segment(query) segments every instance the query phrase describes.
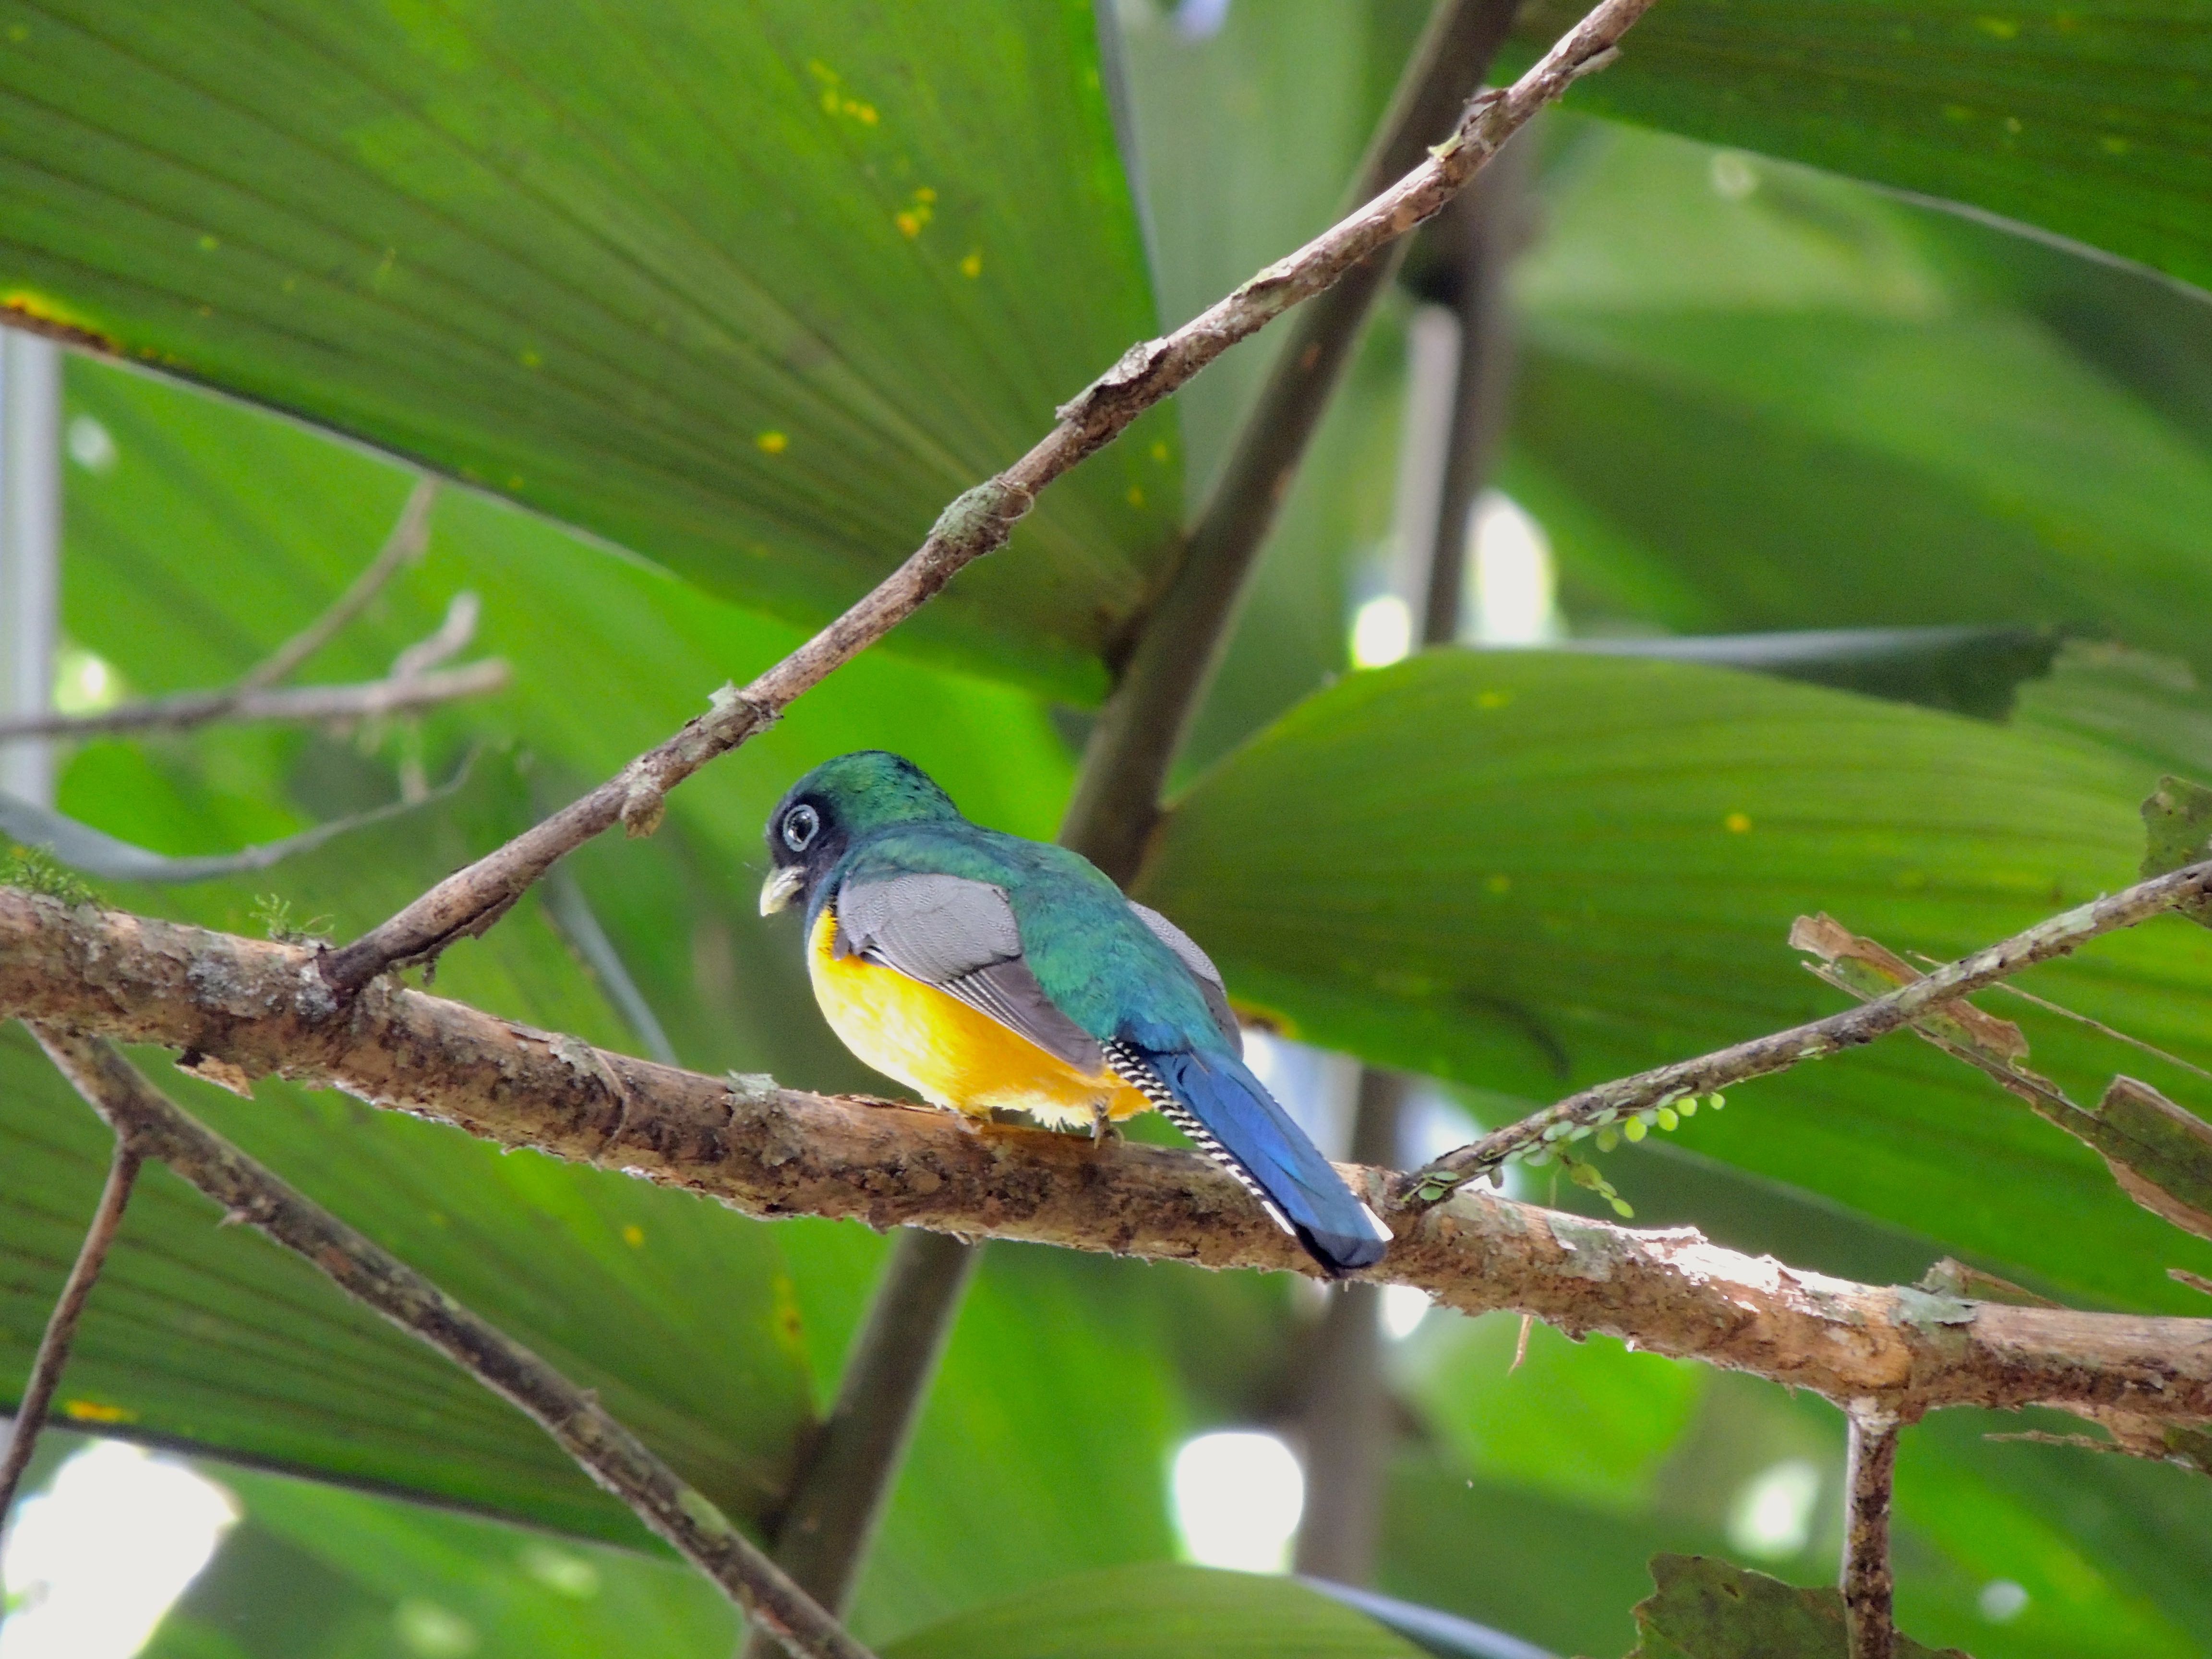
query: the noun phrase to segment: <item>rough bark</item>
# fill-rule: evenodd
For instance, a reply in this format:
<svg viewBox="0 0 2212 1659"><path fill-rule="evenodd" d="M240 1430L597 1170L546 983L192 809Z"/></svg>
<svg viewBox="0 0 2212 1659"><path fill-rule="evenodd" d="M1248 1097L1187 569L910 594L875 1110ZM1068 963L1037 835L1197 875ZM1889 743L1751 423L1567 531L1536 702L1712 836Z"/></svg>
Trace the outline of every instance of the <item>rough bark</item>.
<svg viewBox="0 0 2212 1659"><path fill-rule="evenodd" d="M1313 1265L1227 1176L1190 1152L965 1121L933 1109L732 1083L617 1054L385 982L341 1005L317 970L313 951L0 890L0 1012L183 1051L180 1060L340 1088L373 1103L446 1122L494 1142L610 1167L708 1195L755 1216L823 1215L1228 1267L1310 1272ZM1510 1308L1576 1333L1603 1331L1652 1351L1739 1369L1845 1401L1864 1399L1905 1420L1946 1404L2114 1408L2166 1420L2212 1419L2212 1322L2004 1305L1841 1280L1716 1247L1692 1229L1633 1231L1465 1189L1429 1207L1391 1202L1388 1171L1346 1165L1345 1176L1394 1225L1397 1243L1367 1280L1413 1285L1466 1313Z"/></svg>

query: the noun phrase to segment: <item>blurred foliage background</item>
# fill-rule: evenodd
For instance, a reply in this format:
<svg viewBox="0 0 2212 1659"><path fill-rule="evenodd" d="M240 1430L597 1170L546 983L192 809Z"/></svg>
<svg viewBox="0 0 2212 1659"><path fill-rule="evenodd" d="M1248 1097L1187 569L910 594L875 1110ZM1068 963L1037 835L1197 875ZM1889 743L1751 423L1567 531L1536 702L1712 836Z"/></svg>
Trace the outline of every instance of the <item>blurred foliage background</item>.
<svg viewBox="0 0 2212 1659"><path fill-rule="evenodd" d="M1370 629L1405 598L1407 499L1436 239L1380 307L1267 547L1139 890L1189 928L1279 1031L1424 1079L1406 1158L1589 1083L1838 1006L1785 948L1790 918L1821 908L1897 949L1946 957L2134 878L2140 801L2166 771L2212 780L2212 17L2189 5L1662 0L1625 54L1519 144L1510 406L1492 483L1552 595L1522 650L1473 606L1464 644L1382 665ZM81 331L65 368L60 696L79 708L228 683L306 623L369 561L421 468L443 477L426 552L309 665L313 680L372 680L470 592L502 694L344 730L246 725L69 745L58 811L160 855L223 854L453 782L410 811L250 877L99 888L115 905L254 933L276 896L311 930L343 939L624 762L852 599L1131 341L1182 319L1331 220L1428 14L1422 0L964 0L921 9L802 0L628 6L7 3L0 10L0 291L15 313ZM75 1423L191 1458L235 1518L145 1650L162 1659L726 1653L733 1617L519 1418L157 1170L131 1212L64 1390ZM1049 838L1114 648L1157 589L1278 343L1262 336L1050 493L1005 552L675 797L655 837L597 843L438 972L442 994L600 1043L827 1090L874 1087L812 1012L791 933L754 915L763 814L799 770L856 746L908 754L983 823ZM1216 1581L1171 1500L1177 1449L1212 1431L1295 1431L1319 1299L1303 1285L994 1245L960 1321L861 1590L854 1628L891 1654L1018 1652L1115 1611L1132 1654L1245 1632L1255 1652L1406 1652L1396 1637L1285 1582ZM271 1081L242 1101L161 1067L195 1111L581 1380L734 1516L757 1523L831 1389L885 1243L856 1225L755 1222L607 1172L557 1164ZM1394 1440L1376 1588L1564 1653L1625 1653L1656 1552L1722 1553L1808 1585L1833 1577L1844 1431L1832 1409L1753 1380L1538 1331L1398 1305L1386 1354ZM1905 1283L1947 1255L2081 1308L2211 1313L2166 1267L2212 1271L2212 1250L2130 1204L2094 1157L1928 1047L1899 1042L1765 1081L1606 1166L1638 1215L1810 1268ZM2185 1470L1984 1437L2033 1425L1954 1411L1906 1431L1898 1474L1899 1617L1913 1636L1992 1659L2212 1654L2212 1485ZM106 1137L19 1030L0 1041L0 1399L17 1389L101 1178ZM2204 1109L2212 939L2170 920L2030 975L2027 988L2159 1046L2169 1063L2012 999L2043 1071L2092 1092L2121 1066ZM1275 1073L1322 1120L1345 1073L1282 1044ZM1539 0L1504 64L1527 63L1571 13ZM1587 1194L1523 1170L1522 1194L1575 1208ZM28 1607L0 1627L0 1655L36 1652ZM1729 653L1715 638L1788 630L1821 637Z"/></svg>

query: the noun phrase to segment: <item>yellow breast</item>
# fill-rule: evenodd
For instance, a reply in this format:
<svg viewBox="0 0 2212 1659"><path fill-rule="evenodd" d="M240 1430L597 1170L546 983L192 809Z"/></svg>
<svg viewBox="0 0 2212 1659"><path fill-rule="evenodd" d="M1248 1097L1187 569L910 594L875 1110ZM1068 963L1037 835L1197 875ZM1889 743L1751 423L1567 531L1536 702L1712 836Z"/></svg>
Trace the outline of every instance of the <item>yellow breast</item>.
<svg viewBox="0 0 2212 1659"><path fill-rule="evenodd" d="M1145 1097L1106 1071L1086 1075L991 1018L944 993L857 957L834 957L835 920L826 906L813 928L808 953L811 978L819 1007L842 1041L866 1065L920 1092L930 1103L981 1116L994 1109L1021 1109L1051 1125L1086 1126L1101 1103L1115 1121L1149 1109Z"/></svg>

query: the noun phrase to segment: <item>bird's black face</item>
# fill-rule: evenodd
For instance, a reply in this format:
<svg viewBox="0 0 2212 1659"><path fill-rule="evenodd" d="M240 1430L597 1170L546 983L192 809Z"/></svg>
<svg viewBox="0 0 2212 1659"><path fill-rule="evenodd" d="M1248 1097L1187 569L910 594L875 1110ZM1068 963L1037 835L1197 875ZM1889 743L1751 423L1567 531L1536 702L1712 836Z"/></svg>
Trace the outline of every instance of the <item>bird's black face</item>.
<svg viewBox="0 0 2212 1659"><path fill-rule="evenodd" d="M775 913L811 896L816 884L835 864L849 840L832 803L818 793L796 791L784 799L769 818L765 833L772 869L761 893L760 906L763 915Z"/></svg>
<svg viewBox="0 0 2212 1659"><path fill-rule="evenodd" d="M856 841L902 824L959 820L951 799L912 763L884 751L870 750L848 754L818 766L794 784L769 817L765 833L772 868L760 899L763 915L786 908L803 896L809 899Z"/></svg>

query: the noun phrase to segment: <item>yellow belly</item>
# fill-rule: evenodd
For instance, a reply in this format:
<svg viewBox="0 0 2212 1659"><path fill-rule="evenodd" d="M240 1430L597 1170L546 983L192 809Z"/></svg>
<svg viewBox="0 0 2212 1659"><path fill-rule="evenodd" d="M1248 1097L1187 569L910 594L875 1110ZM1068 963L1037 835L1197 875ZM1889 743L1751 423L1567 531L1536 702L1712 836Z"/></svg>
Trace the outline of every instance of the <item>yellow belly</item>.
<svg viewBox="0 0 2212 1659"><path fill-rule="evenodd" d="M981 1116L994 1109L1018 1109L1056 1127L1088 1125L1100 1103L1117 1121L1149 1109L1146 1097L1107 1071L1086 1075L992 1018L947 994L856 957L833 958L834 920L826 906L814 928L808 953L811 978L819 1006L841 1040L866 1065L920 1092L930 1103Z"/></svg>

